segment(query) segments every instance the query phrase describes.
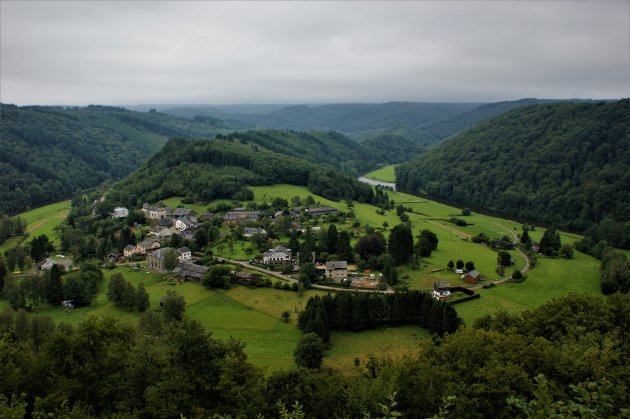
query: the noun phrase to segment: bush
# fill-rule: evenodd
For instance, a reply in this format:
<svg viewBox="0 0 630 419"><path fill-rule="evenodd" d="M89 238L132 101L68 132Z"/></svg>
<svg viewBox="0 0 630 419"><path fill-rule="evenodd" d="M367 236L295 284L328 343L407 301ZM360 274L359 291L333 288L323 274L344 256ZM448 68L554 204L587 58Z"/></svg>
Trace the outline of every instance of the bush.
<svg viewBox="0 0 630 419"><path fill-rule="evenodd" d="M523 279L523 275L521 271L519 270L515 270L512 275L512 279L519 280Z"/></svg>

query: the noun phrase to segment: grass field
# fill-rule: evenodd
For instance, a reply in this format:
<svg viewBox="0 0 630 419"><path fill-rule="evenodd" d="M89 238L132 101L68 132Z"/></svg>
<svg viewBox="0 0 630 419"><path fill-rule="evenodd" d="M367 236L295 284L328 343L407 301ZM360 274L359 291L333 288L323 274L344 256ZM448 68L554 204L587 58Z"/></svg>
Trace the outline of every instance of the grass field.
<svg viewBox="0 0 630 419"><path fill-rule="evenodd" d="M371 172L364 175L366 178L384 182L390 182L395 183L395 169L396 165L388 165L390 166L385 166L381 168Z"/></svg>
<svg viewBox="0 0 630 419"><path fill-rule="evenodd" d="M65 219L70 209L71 201L67 200L37 208L17 215L27 222L26 231L30 237L36 236L44 234L52 241L55 246L59 246L59 239L54 229L58 225ZM0 253L4 253L7 250L14 247L20 243L22 237L13 237L0 244Z"/></svg>

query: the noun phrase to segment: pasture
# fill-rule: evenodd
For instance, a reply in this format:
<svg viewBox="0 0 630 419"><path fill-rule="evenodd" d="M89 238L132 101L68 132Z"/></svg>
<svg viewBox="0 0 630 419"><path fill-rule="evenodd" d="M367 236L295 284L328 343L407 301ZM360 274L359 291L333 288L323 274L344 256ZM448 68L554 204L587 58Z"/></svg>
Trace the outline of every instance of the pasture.
<svg viewBox="0 0 630 419"><path fill-rule="evenodd" d="M395 183L395 167L398 165L388 165L371 172L364 175L366 178L384 182L390 182Z"/></svg>

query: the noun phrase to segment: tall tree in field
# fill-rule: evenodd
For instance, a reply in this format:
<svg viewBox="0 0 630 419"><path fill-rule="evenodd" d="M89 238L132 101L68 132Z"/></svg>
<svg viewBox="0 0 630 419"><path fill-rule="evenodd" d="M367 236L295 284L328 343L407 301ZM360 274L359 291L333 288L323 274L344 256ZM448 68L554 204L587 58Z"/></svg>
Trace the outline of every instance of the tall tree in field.
<svg viewBox="0 0 630 419"><path fill-rule="evenodd" d="M178 257L176 251L172 249L171 249L166 252L166 253L164 257L164 269L169 273L173 271L177 266L178 262Z"/></svg>
<svg viewBox="0 0 630 419"><path fill-rule="evenodd" d="M404 224L400 224L395 226L389 236L388 250L397 265L403 264L409 261L413 252L413 238L410 227Z"/></svg>
<svg viewBox="0 0 630 419"><path fill-rule="evenodd" d="M53 305L60 305L63 300L63 287L61 277L61 271L58 265L54 264L49 272L49 280L47 284L46 295L48 302Z"/></svg>
<svg viewBox="0 0 630 419"><path fill-rule="evenodd" d="M340 260L351 260L352 256L351 254L350 237L347 231L341 231L338 236L337 249L337 254Z"/></svg>
<svg viewBox="0 0 630 419"><path fill-rule="evenodd" d="M328 227L327 242L327 250L329 254L336 254L338 249L338 233L335 224L330 224L329 229Z"/></svg>
<svg viewBox="0 0 630 419"><path fill-rule="evenodd" d="M185 310L185 302L184 297L173 292L169 291L166 296L162 299L161 303L163 307L162 311L165 322L178 321L182 321Z"/></svg>
<svg viewBox="0 0 630 419"><path fill-rule="evenodd" d="M147 292L143 283L140 283L138 286L136 296L136 307L138 311L142 313L148 309L150 305L149 296Z"/></svg>
<svg viewBox="0 0 630 419"><path fill-rule="evenodd" d="M529 246L531 243L531 239L529 235L527 230L524 230L521 236L521 240L520 238L521 243L525 245L525 246Z"/></svg>
<svg viewBox="0 0 630 419"><path fill-rule="evenodd" d="M323 359L324 345L321 338L315 333L307 333L302 336L294 353L294 358L297 365L302 367L316 369L320 367Z"/></svg>

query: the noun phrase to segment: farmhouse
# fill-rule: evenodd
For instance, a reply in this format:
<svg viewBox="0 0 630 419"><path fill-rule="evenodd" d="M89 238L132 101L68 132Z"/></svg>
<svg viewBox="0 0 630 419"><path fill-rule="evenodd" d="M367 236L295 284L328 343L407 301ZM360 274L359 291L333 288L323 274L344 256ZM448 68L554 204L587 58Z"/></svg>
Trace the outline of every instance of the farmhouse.
<svg viewBox="0 0 630 419"><path fill-rule="evenodd" d="M264 229L255 227L245 227L243 230L243 237L249 238L257 234L262 235L266 235L267 233Z"/></svg>
<svg viewBox="0 0 630 419"><path fill-rule="evenodd" d="M164 205L165 204L161 201L155 206L151 206L147 203L144 204L142 208L145 218L157 220L167 218L173 211L173 209Z"/></svg>
<svg viewBox="0 0 630 419"><path fill-rule="evenodd" d="M72 260L54 260L47 258L46 258L44 262L40 265L40 269L43 270L47 270L51 269L53 265L57 265L61 268L65 269L67 272L72 264Z"/></svg>
<svg viewBox="0 0 630 419"><path fill-rule="evenodd" d="M256 285L261 277L259 274L257 274L246 272L238 272L232 271L232 282L244 285Z"/></svg>
<svg viewBox="0 0 630 419"><path fill-rule="evenodd" d="M194 264L190 262L184 261L180 261L178 267L174 271L175 275L179 278L184 281L188 281L201 282L206 273L208 272L209 268L204 266Z"/></svg>
<svg viewBox="0 0 630 419"><path fill-rule="evenodd" d="M272 249L271 249L263 254L263 263L267 265L284 264L291 263L292 258L292 254L291 250L281 245L279 245Z"/></svg>
<svg viewBox="0 0 630 419"><path fill-rule="evenodd" d="M171 216L176 220L181 219L185 217L193 221L196 221L196 213L193 209L181 208L176 208L173 212Z"/></svg>
<svg viewBox="0 0 630 419"><path fill-rule="evenodd" d="M432 294L433 298L440 300L449 300L452 296L450 290L450 283L447 281L439 281L434 283L434 288Z"/></svg>
<svg viewBox="0 0 630 419"><path fill-rule="evenodd" d="M169 237L173 235L173 232L171 228L166 227L159 225L158 225L151 229L151 231L147 234L154 235L155 235L157 239L163 239Z"/></svg>
<svg viewBox="0 0 630 419"><path fill-rule="evenodd" d="M178 219L177 219L175 223L175 227L181 231L184 231L188 229L196 227L196 223L191 219L187 216L184 216Z"/></svg>
<svg viewBox="0 0 630 419"><path fill-rule="evenodd" d="M480 273L476 270L472 270L465 275L463 279L464 282L469 284L473 284L473 285L478 283L480 278Z"/></svg>
<svg viewBox="0 0 630 419"><path fill-rule="evenodd" d="M165 247L157 250L147 255L147 268L162 272L166 270L164 266L165 257L168 252L175 252L175 250L169 247Z"/></svg>
<svg viewBox="0 0 630 419"><path fill-rule="evenodd" d="M192 257L191 250L186 247L182 247L177 249L178 255L178 259L181 261L190 261Z"/></svg>
<svg viewBox="0 0 630 419"><path fill-rule="evenodd" d="M136 254L137 250L136 246L132 245L127 245L123 250L123 255L126 257L130 257Z"/></svg>
<svg viewBox="0 0 630 419"><path fill-rule="evenodd" d="M320 207L308 208L304 211L309 215L310 215L314 217L319 216L331 214L337 214L340 212L337 209L329 206L324 206Z"/></svg>
<svg viewBox="0 0 630 419"><path fill-rule="evenodd" d="M260 211L247 211L240 208L237 208L233 211L228 212L224 215L223 222L226 225L235 225L246 222L257 222L260 217Z"/></svg>
<svg viewBox="0 0 630 419"><path fill-rule="evenodd" d="M160 243L156 240L154 239L148 238L136 245L136 253L143 254L145 254L152 251L160 248L161 247Z"/></svg>
<svg viewBox="0 0 630 419"><path fill-rule="evenodd" d="M326 272L325 274L327 278L340 282L347 279L347 261L326 261L325 268Z"/></svg>
<svg viewBox="0 0 630 419"><path fill-rule="evenodd" d="M129 210L125 207L116 207L113 212L112 215L112 217L117 218L123 218L128 216L129 212Z"/></svg>

